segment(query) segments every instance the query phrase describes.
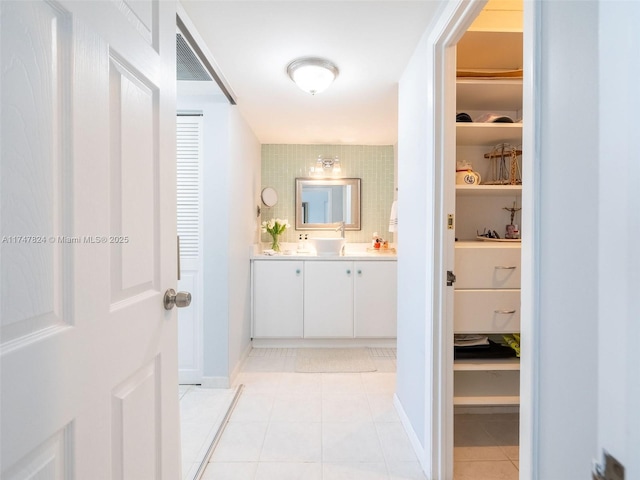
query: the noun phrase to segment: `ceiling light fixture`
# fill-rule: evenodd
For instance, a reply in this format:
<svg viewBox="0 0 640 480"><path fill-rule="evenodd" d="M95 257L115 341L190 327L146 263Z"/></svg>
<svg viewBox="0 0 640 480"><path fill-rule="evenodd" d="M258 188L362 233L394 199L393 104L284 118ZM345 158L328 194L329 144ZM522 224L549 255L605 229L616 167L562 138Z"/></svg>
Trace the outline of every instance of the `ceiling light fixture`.
<svg viewBox="0 0 640 480"><path fill-rule="evenodd" d="M302 90L314 95L323 91L328 88L338 75L338 69L334 64L327 60L319 58L306 57L295 60L287 66L287 72L289 76Z"/></svg>

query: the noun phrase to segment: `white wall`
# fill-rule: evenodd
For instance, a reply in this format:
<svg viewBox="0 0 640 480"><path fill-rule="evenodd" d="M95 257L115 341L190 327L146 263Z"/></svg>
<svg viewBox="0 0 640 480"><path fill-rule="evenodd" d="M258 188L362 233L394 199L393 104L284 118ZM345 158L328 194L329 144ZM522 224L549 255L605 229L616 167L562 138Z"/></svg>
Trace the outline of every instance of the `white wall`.
<svg viewBox="0 0 640 480"><path fill-rule="evenodd" d="M430 361L424 346L431 343L432 305L431 301L433 262L433 235L430 227L433 223L433 156L428 154L434 129L429 112L433 111L432 97L429 93L428 83L430 76L431 60L425 34L418 45L400 81L399 90L398 191L399 230L398 235L398 299L397 378L396 395L399 406L406 419L405 427L413 440L426 470L430 468L425 452L431 452L431 446L424 433L430 430L429 419L425 419L425 405L430 403L431 399L425 396L425 387L430 384Z"/></svg>
<svg viewBox="0 0 640 480"><path fill-rule="evenodd" d="M229 126L229 144L230 148L229 165L228 227L229 287L228 297L229 309L229 374L236 372L250 344L251 326L251 281L249 255L250 249L258 240L259 224L256 209L260 205L261 159L261 146L255 136L239 113L237 107L230 107L228 118Z"/></svg>
<svg viewBox="0 0 640 480"><path fill-rule="evenodd" d="M538 340L537 365L539 377L537 388L538 479L590 479L591 462L596 450L597 423L598 277L598 108L598 4L594 1L574 2L540 2L540 49L537 70L540 79L539 100L539 155L537 159L539 175L539 217L534 225L540 250L535 252L538 271L537 297L539 305L537 322Z"/></svg>
<svg viewBox="0 0 640 480"><path fill-rule="evenodd" d="M640 238L640 144L638 137L640 94L638 83L640 76L640 32L637 27L640 16L640 2L600 2L599 35L599 121L600 135L598 176L599 180L599 264L599 315L598 426L598 449L604 448L612 453L626 467L625 478L633 479L640 478L640 371L637 352L640 335L640 252L637 245Z"/></svg>
<svg viewBox="0 0 640 480"><path fill-rule="evenodd" d="M230 368L228 360L229 316L229 296L228 273L230 266L230 260L228 254L229 236L221 233L226 230L229 223L229 199L230 191L228 179L229 171L229 127L227 119L230 106L225 104L214 104L204 110L204 156L203 207L204 217L203 226L204 274L203 279L204 301L203 318L204 330L203 340L204 346L204 385L222 387L227 387L228 377Z"/></svg>

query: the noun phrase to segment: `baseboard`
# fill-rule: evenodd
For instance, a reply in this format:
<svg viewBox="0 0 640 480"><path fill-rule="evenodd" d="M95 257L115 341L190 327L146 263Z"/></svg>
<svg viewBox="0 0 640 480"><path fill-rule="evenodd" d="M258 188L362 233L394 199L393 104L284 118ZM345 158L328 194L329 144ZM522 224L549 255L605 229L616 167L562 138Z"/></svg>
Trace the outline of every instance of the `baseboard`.
<svg viewBox="0 0 640 480"><path fill-rule="evenodd" d="M240 356L240 358L237 363L230 375L230 385L236 385L236 380L242 369L253 347L251 342L249 342L244 350Z"/></svg>
<svg viewBox="0 0 640 480"><path fill-rule="evenodd" d="M393 399L393 404L399 416L404 429L408 437L422 469L426 477L429 478L427 471L426 458L427 458L426 453L407 416L398 397L395 393Z"/></svg>
<svg viewBox="0 0 640 480"><path fill-rule="evenodd" d="M395 338L356 338L316 339L300 339L264 338L253 338L252 342L253 348L303 348L307 347L324 348L340 347L345 348L353 347L390 348L396 348L397 342Z"/></svg>
<svg viewBox="0 0 640 480"><path fill-rule="evenodd" d="M179 385L196 385L201 384L202 378L202 372L194 370L182 370L178 372L179 378Z"/></svg>
<svg viewBox="0 0 640 480"><path fill-rule="evenodd" d="M229 377L202 377L202 381L201 385L203 388L222 389L226 389L230 388L231 383Z"/></svg>

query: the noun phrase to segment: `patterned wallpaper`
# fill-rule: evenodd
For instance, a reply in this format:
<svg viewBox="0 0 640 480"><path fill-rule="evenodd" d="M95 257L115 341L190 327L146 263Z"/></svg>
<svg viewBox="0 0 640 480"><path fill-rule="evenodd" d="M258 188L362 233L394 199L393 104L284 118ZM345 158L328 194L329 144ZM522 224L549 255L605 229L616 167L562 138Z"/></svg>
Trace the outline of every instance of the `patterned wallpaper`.
<svg viewBox="0 0 640 480"><path fill-rule="evenodd" d="M343 177L361 178L361 231L346 231L347 241L353 243L369 242L373 232L377 232L386 239L392 239L392 235L387 231L391 207L394 197L394 155L393 146L309 145L267 145L262 145L262 188L269 186L278 192L278 204L271 208L262 205L261 221L273 218L288 219L292 226L280 239L284 242L297 242L299 233L309 233L309 236L333 236L338 234L332 232L295 230L295 178L308 176L309 167L314 165L319 155L328 158L339 157ZM264 242L270 241L270 234L262 234L260 239Z"/></svg>

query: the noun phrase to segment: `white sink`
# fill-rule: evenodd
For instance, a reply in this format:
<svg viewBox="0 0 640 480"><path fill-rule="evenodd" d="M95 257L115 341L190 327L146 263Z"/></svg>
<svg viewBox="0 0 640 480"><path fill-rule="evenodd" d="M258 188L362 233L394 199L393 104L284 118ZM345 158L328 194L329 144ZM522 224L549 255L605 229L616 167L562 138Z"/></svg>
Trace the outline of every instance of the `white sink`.
<svg viewBox="0 0 640 480"><path fill-rule="evenodd" d="M311 238L310 241L315 249L318 256L337 256L341 255L342 249L346 242L345 238Z"/></svg>

